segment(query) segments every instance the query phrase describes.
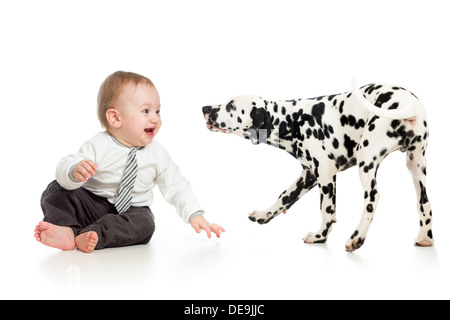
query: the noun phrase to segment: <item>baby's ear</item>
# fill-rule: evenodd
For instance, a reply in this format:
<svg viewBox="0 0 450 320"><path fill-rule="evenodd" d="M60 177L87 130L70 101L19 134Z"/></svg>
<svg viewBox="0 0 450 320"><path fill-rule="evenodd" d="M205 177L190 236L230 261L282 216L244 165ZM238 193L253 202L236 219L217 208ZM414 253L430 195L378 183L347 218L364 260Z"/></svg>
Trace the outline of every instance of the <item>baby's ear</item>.
<svg viewBox="0 0 450 320"><path fill-rule="evenodd" d="M106 118L110 126L114 128L119 128L121 127L121 123L120 112L116 109L108 109L106 112Z"/></svg>

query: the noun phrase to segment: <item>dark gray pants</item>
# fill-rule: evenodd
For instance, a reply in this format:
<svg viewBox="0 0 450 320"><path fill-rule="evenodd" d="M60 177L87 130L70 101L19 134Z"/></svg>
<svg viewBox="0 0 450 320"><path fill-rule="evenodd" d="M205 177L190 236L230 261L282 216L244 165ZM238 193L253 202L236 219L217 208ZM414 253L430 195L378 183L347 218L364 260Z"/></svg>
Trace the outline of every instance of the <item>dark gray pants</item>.
<svg viewBox="0 0 450 320"><path fill-rule="evenodd" d="M111 247L119 247L140 244L145 244L149 242L155 230L154 216L149 207L131 207L126 213L118 214L114 205L104 198L96 195L87 190L80 188L73 190L67 190L61 187L56 180L49 184L47 188L43 193L41 199L41 205L44 215L44 221L60 226L68 226L73 229L75 236L88 231L95 231L98 235L98 242L95 249L101 249Z"/></svg>

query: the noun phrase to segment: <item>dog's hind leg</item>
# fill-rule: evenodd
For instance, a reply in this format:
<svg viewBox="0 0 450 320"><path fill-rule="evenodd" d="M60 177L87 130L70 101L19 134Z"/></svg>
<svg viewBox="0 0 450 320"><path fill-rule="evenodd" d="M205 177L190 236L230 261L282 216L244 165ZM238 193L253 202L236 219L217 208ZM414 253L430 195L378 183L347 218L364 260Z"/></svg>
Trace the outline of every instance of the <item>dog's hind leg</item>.
<svg viewBox="0 0 450 320"><path fill-rule="evenodd" d="M304 169L299 179L292 185L281 194L278 199L269 209L261 211L254 211L249 215L249 219L260 224L264 224L269 222L272 219L281 213L285 213L294 203L315 186L317 183L316 177L314 175L309 169Z"/></svg>
<svg viewBox="0 0 450 320"><path fill-rule="evenodd" d="M376 176L376 172L378 165L373 165L375 167L362 165L359 169L360 177L364 190L364 207L362 216L359 225L351 236L347 241L345 247L347 252L352 252L359 248L363 245L365 240L376 209L379 198L379 194L377 186ZM371 169L367 169L371 167Z"/></svg>
<svg viewBox="0 0 450 320"><path fill-rule="evenodd" d="M419 219L420 219L420 227L418 235L415 241L415 246L432 246L434 241L432 233L432 215L431 206L426 191L426 162L425 153L426 143L421 143L412 147L415 149L407 152L407 166L412 176L417 195Z"/></svg>
<svg viewBox="0 0 450 320"><path fill-rule="evenodd" d="M306 235L303 239L305 243L322 243L326 242L328 236L331 231L333 223L337 222L336 221L335 214L336 192L336 175L334 175L330 178L331 177L324 177L323 175L319 175L318 182L321 194L320 199L320 206L322 217L322 221L321 226L318 232L311 232Z"/></svg>
<svg viewBox="0 0 450 320"><path fill-rule="evenodd" d="M347 241L345 247L347 252L352 252L362 246L367 236L368 230L373 219L377 204L380 198L377 185L376 174L379 165L385 156L386 149L380 153L380 159L372 158L373 153L369 152L365 154L370 157L361 158L365 160L359 161L359 172L360 178L364 191L364 207L362 216L359 225L351 236Z"/></svg>
<svg viewBox="0 0 450 320"><path fill-rule="evenodd" d="M363 143L358 146L357 155L357 160L360 178L364 191L364 206L362 216L359 225L351 236L347 241L345 247L346 251L351 252L361 247L366 239L369 228L374 216L380 196L378 190L376 176L378 168L380 164L388 154L398 148L398 143L396 139L385 139L386 135L384 131L386 127L386 123L373 121L374 126L365 131L361 139Z"/></svg>

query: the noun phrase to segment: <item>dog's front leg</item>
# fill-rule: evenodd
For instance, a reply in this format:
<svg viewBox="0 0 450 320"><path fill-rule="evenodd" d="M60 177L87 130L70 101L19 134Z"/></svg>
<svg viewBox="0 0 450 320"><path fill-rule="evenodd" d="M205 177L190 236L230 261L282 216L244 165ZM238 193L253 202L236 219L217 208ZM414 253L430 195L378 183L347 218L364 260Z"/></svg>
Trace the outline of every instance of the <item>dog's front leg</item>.
<svg viewBox="0 0 450 320"><path fill-rule="evenodd" d="M299 179L292 185L281 194L278 199L269 209L261 211L254 211L249 215L249 219L260 224L268 223L272 219L281 213L285 213L295 202L310 190L317 184L317 180L312 171L308 169L304 169Z"/></svg>
<svg viewBox="0 0 450 320"><path fill-rule="evenodd" d="M311 232L306 235L303 239L305 243L322 243L326 242L328 236L331 231L333 223L337 222L335 216L336 190L336 174L330 179L324 179L319 177L319 186L321 195L320 198L320 206L322 217L322 221L321 226L318 232Z"/></svg>

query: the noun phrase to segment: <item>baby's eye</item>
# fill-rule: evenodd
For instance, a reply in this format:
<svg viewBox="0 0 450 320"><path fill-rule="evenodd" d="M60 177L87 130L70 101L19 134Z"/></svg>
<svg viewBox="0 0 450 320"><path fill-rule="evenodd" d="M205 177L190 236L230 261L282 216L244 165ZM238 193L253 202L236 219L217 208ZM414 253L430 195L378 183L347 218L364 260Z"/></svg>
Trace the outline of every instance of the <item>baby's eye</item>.
<svg viewBox="0 0 450 320"><path fill-rule="evenodd" d="M160 111L159 108L156 112L156 114L158 114L159 116L160 112Z"/></svg>
<svg viewBox="0 0 450 320"><path fill-rule="evenodd" d="M146 114L150 113L149 112L149 110L148 109L144 109L142 112Z"/></svg>

